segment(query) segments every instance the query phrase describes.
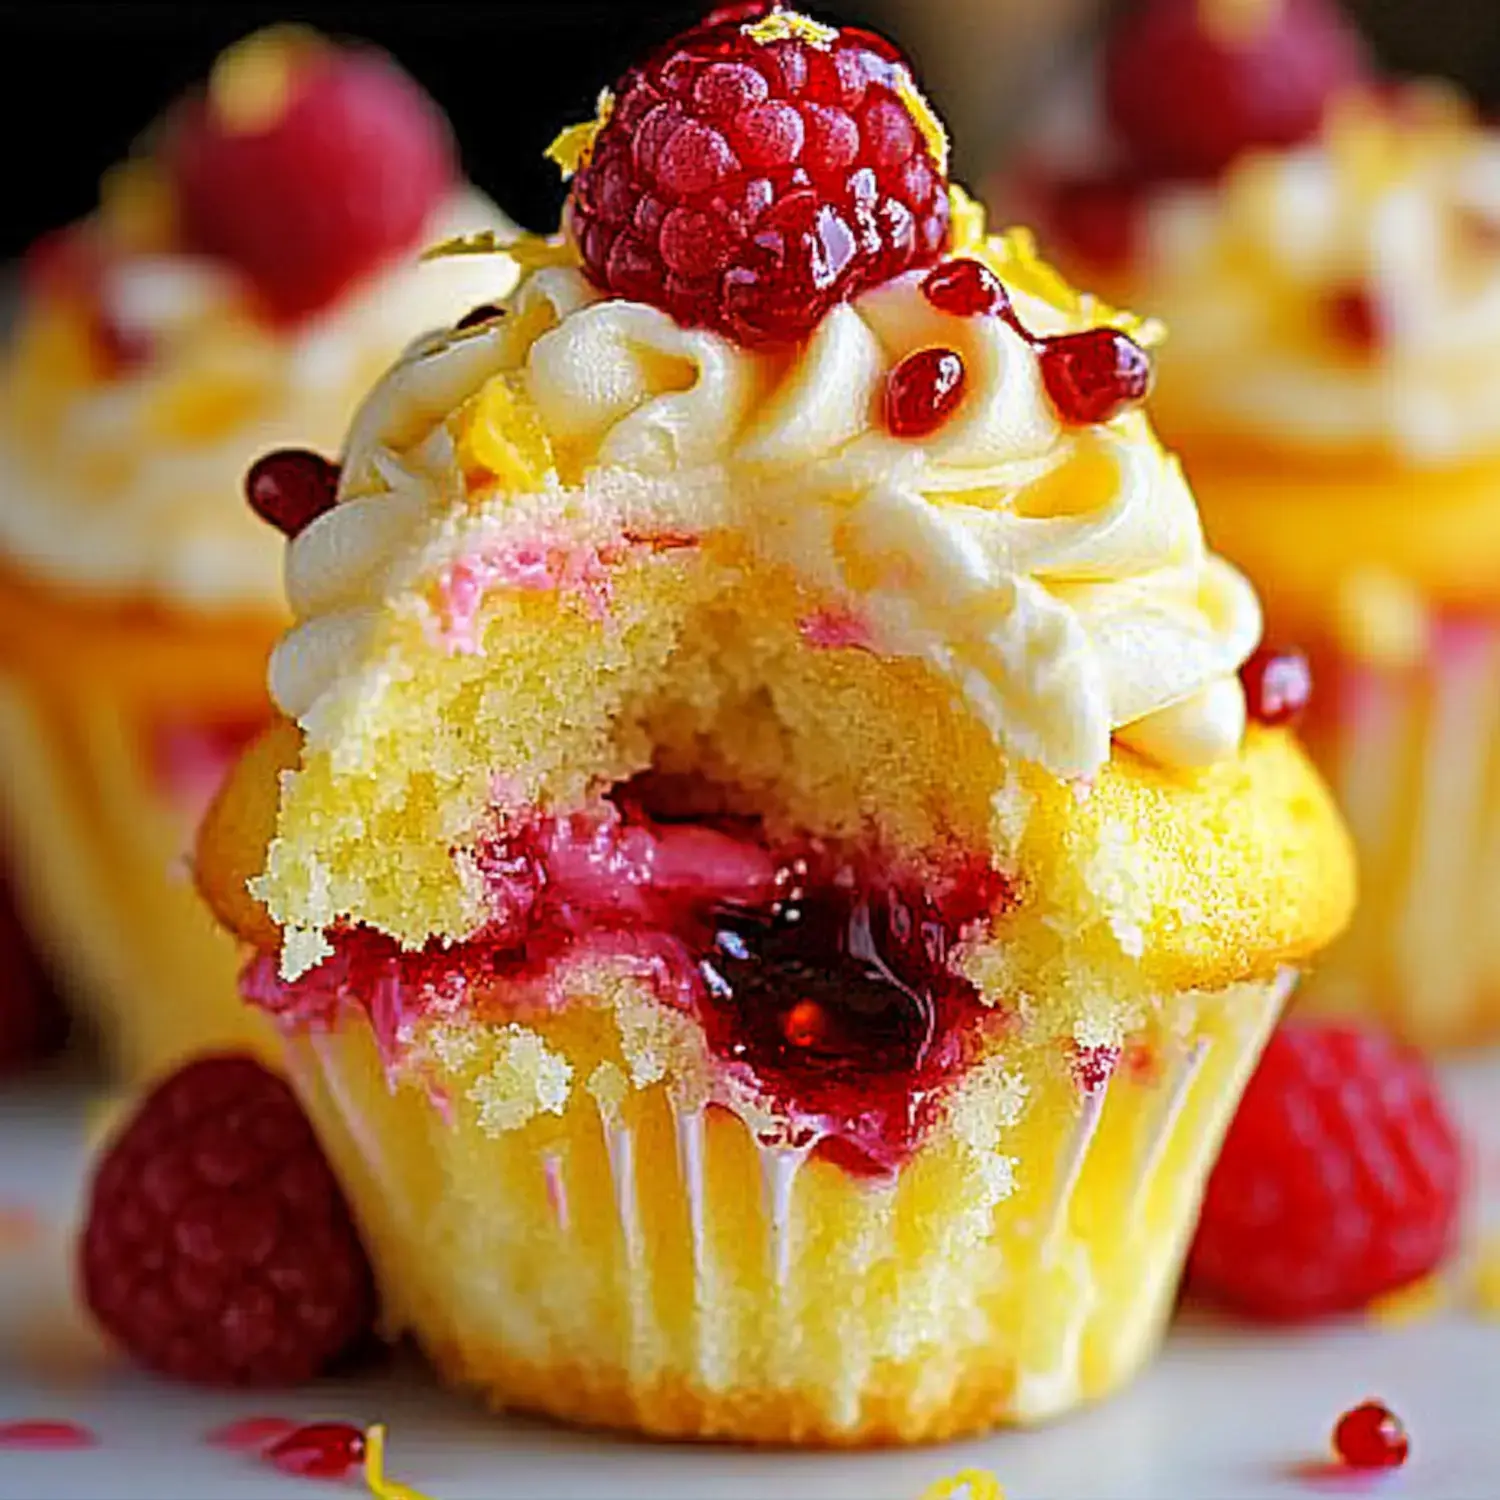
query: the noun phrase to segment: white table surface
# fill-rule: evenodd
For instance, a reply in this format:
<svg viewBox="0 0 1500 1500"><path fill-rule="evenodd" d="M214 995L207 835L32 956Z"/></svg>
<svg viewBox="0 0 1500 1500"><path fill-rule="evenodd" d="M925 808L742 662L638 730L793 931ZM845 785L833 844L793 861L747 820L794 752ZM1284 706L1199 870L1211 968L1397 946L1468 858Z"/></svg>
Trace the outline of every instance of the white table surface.
<svg viewBox="0 0 1500 1500"><path fill-rule="evenodd" d="M246 1414L386 1423L390 1430L390 1473L439 1500L917 1500L932 1481L970 1466L993 1470L1010 1500L1236 1500L1373 1491L1405 1500L1500 1500L1500 1327L1459 1309L1399 1330L1352 1322L1295 1335L1251 1331L1190 1314L1180 1320L1159 1363L1121 1397L1050 1428L933 1449L853 1455L799 1455L630 1443L526 1422L497 1420L436 1389L415 1361L358 1379L277 1395L229 1395L169 1387L115 1366L41 1375L34 1352L39 1324L64 1347L84 1334L67 1293L67 1231L84 1167L85 1086L65 1078L0 1087L0 1212L35 1209L51 1228L37 1245L0 1253L0 1422L28 1418L71 1419L93 1430L98 1446L69 1452L0 1451L0 1500L256 1500L361 1493L360 1485L284 1478L253 1457L208 1446L207 1432ZM1406 1470L1373 1482L1313 1473L1340 1410L1375 1395L1402 1414L1412 1435L1413 1457ZM1500 1058L1448 1070L1452 1093L1476 1140L1486 1219L1500 1214L1500 1064Z"/></svg>

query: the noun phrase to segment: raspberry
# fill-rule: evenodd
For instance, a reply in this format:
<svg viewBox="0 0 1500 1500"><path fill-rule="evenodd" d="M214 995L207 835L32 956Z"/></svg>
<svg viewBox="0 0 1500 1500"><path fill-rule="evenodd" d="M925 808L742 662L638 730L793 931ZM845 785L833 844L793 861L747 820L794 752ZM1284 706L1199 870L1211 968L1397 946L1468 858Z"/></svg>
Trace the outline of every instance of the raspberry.
<svg viewBox="0 0 1500 1500"><path fill-rule="evenodd" d="M80 1252L83 1293L99 1324L145 1367L179 1379L217 1385L279 1385L300 1382L321 1372L371 1326L375 1306L371 1274L341 1192L288 1085L247 1057L220 1055L197 1059L160 1083L97 1166Z"/></svg>
<svg viewBox="0 0 1500 1500"><path fill-rule="evenodd" d="M179 206L183 235L190 246L228 261L243 272L276 318L294 321L329 305L349 286L415 244L429 216L457 179L456 159L446 122L432 100L385 56L373 51L319 47L277 57L270 35L241 44L241 48L263 47L256 65L289 69L282 106L273 117L239 121L210 96L184 104L163 148Z"/></svg>
<svg viewBox="0 0 1500 1500"><path fill-rule="evenodd" d="M1354 1309L1433 1270L1454 1246L1463 1173L1460 1145L1423 1057L1373 1031L1327 1024L1288 1023L1275 1032L1247 1092L1210 1181L1188 1270L1194 1286L1225 1304L1257 1318L1295 1321Z"/></svg>
<svg viewBox="0 0 1500 1500"><path fill-rule="evenodd" d="M934 263L947 243L949 205L942 149L900 54L876 35L850 27L835 32L791 12L773 11L757 22L704 24L683 34L619 81L611 109L573 183L568 220L590 278L607 293L651 303L685 324L710 327L752 346L804 338L834 305L909 269Z"/></svg>
<svg viewBox="0 0 1500 1500"><path fill-rule="evenodd" d="M1162 176L1205 177L1216 175L1247 149L1287 147L1312 137L1318 130L1331 100L1368 79L1368 58L1357 33L1331 0L1278 0L1233 26L1228 15L1215 27L1212 8L1196 0L1149 0L1146 5L1125 10L1106 50L1104 69L1105 106L1110 123L1143 167Z"/></svg>

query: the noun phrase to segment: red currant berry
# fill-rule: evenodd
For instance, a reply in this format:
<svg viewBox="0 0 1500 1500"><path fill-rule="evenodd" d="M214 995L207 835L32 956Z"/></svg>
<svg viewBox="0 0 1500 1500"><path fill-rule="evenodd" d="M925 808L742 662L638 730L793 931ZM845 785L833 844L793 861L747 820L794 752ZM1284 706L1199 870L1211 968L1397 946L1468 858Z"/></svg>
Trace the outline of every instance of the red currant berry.
<svg viewBox="0 0 1500 1500"><path fill-rule="evenodd" d="M998 277L985 264L972 259L962 258L944 262L928 273L921 283L922 292L929 303L940 311L959 317L992 316L1007 317L1011 312L1010 298Z"/></svg>
<svg viewBox="0 0 1500 1500"><path fill-rule="evenodd" d="M297 1428L275 1442L266 1450L265 1457L268 1462L285 1473L308 1478L343 1479L364 1462L365 1440L363 1430L351 1424L330 1422L313 1424Z"/></svg>
<svg viewBox="0 0 1500 1500"><path fill-rule="evenodd" d="M286 449L265 455L253 465L246 479L246 495L251 508L256 514L290 538L295 538L315 520L335 506L340 475L340 466L309 450Z"/></svg>
<svg viewBox="0 0 1500 1500"><path fill-rule="evenodd" d="M1151 385L1152 367L1148 353L1125 333L1115 328L1101 327L1044 339L1039 342L1041 370L1046 389L1064 423L1084 425L1106 422L1145 398Z"/></svg>
<svg viewBox="0 0 1500 1500"><path fill-rule="evenodd" d="M885 393L885 421L890 432L898 438L918 438L932 433L953 413L962 398L966 377L963 361L958 352L945 348L926 348L908 355L889 373Z"/></svg>
<svg viewBox="0 0 1500 1500"><path fill-rule="evenodd" d="M1248 716L1254 721L1272 727L1294 722L1306 708L1312 694L1312 677L1308 658L1300 651L1262 647L1242 666L1240 676L1246 695Z"/></svg>
<svg viewBox="0 0 1500 1500"><path fill-rule="evenodd" d="M1398 1468L1404 1465L1409 1455L1409 1439L1402 1421L1382 1403L1373 1400L1362 1403L1340 1416L1333 1435L1333 1446L1340 1460L1351 1469L1374 1470Z"/></svg>

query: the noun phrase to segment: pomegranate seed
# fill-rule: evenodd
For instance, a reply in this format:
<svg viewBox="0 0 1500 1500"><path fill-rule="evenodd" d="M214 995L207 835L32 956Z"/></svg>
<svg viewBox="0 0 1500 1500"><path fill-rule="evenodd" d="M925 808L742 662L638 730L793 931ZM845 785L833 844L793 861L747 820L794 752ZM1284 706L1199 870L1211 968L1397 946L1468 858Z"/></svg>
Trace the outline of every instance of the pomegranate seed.
<svg viewBox="0 0 1500 1500"><path fill-rule="evenodd" d="M1311 669L1306 655L1295 649L1282 650L1262 647L1241 668L1240 676L1246 694L1248 715L1256 722L1269 726L1277 726L1295 721L1306 708L1312 693Z"/></svg>
<svg viewBox="0 0 1500 1500"><path fill-rule="evenodd" d="M265 1452L266 1461L286 1473L302 1477L336 1479L347 1477L364 1461L365 1439L363 1430L351 1424L330 1422L307 1425L296 1429L272 1444Z"/></svg>
<svg viewBox="0 0 1500 1500"><path fill-rule="evenodd" d="M928 273L921 284L922 292L930 304L939 310L960 317L995 315L1005 317L1011 312L1010 298L1000 280L987 266L973 259L962 258L943 263Z"/></svg>
<svg viewBox="0 0 1500 1500"><path fill-rule="evenodd" d="M1340 1460L1350 1468L1367 1471L1402 1467L1409 1457L1409 1438L1401 1419L1382 1403L1372 1400L1354 1407L1340 1417L1333 1434L1333 1446Z"/></svg>
<svg viewBox="0 0 1500 1500"><path fill-rule="evenodd" d="M1149 354L1119 329L1101 327L1041 340L1039 344L1042 376L1047 390L1062 420L1072 425L1085 425L1106 422L1145 398L1150 388L1152 369Z"/></svg>
<svg viewBox="0 0 1500 1500"><path fill-rule="evenodd" d="M456 330L464 330L478 326L504 316L504 309L496 304L486 303L475 307L461 317L455 325Z"/></svg>
<svg viewBox="0 0 1500 1500"><path fill-rule="evenodd" d="M891 433L900 438L922 437L932 433L950 416L962 398L966 375L964 364L958 352L944 348L927 348L912 353L897 364L888 377L885 394L885 421Z"/></svg>
<svg viewBox="0 0 1500 1500"><path fill-rule="evenodd" d="M1329 295L1325 304L1325 313L1329 329L1340 342L1361 354L1367 355L1376 351L1384 340L1383 320L1379 306L1368 290L1357 287L1341 289Z"/></svg>
<svg viewBox="0 0 1500 1500"><path fill-rule="evenodd" d="M340 466L309 450L285 449L267 454L254 464L246 478L246 495L251 508L256 514L290 538L295 538L315 520L335 506L340 473Z"/></svg>

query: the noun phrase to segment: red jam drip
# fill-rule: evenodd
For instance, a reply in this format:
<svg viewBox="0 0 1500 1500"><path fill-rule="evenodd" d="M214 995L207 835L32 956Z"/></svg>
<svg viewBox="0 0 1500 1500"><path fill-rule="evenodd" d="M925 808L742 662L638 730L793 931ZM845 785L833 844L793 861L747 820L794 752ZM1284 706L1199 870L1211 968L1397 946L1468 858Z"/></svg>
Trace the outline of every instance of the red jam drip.
<svg viewBox="0 0 1500 1500"><path fill-rule="evenodd" d="M694 780L641 778L594 815L539 822L493 841L480 858L495 914L484 934L456 947L401 953L389 939L362 928L337 933L333 957L291 986L274 980L274 960L263 960L246 973L245 995L292 1026L333 1024L346 1004L364 1009L384 1046L396 1049L417 1013L461 1016L554 1001L547 988L558 964L581 952L617 956L655 983L663 1003L695 1011L735 1098L751 1092L787 1121L789 1143L813 1145L855 1172L889 1173L917 1146L942 1087L963 1064L987 1023L1004 1021L952 967L961 938L1012 899L1004 879L976 858L923 878L892 874L867 857L814 843L792 850L771 850L753 820L727 818Z"/></svg>
<svg viewBox="0 0 1500 1500"><path fill-rule="evenodd" d="M1104 423L1145 399L1150 389L1152 370L1149 355L1124 332L1115 328L1100 327L1040 340L1038 346L1042 376L1047 392L1063 421L1075 425Z"/></svg>
<svg viewBox="0 0 1500 1500"><path fill-rule="evenodd" d="M204 1440L208 1445L236 1451L260 1451L270 1444L284 1438L295 1430L299 1424L286 1417L266 1415L252 1415L232 1421L207 1433Z"/></svg>
<svg viewBox="0 0 1500 1500"><path fill-rule="evenodd" d="M0 1423L0 1449L35 1451L74 1451L98 1446L99 1438L91 1429L70 1420L31 1419Z"/></svg>
<svg viewBox="0 0 1500 1500"><path fill-rule="evenodd" d="M348 1477L364 1462L366 1444L363 1430L351 1424L329 1422L312 1424L294 1429L267 1448L264 1455L267 1462L282 1472L300 1477L336 1480Z"/></svg>
<svg viewBox="0 0 1500 1500"><path fill-rule="evenodd" d="M245 480L246 497L251 508L258 516L290 538L294 538L336 504L340 466L309 450L285 449L266 454L252 466Z"/></svg>
<svg viewBox="0 0 1500 1500"><path fill-rule="evenodd" d="M902 359L888 374L884 400L885 422L889 431L898 438L917 438L929 435L945 422L962 400L966 381L965 363L955 350L932 347L918 350Z"/></svg>
<svg viewBox="0 0 1500 1500"><path fill-rule="evenodd" d="M1254 721L1270 727L1293 723L1302 715L1311 700L1313 685L1310 664L1305 654L1298 650L1263 647L1254 653L1241 669L1240 676L1245 691L1248 716Z"/></svg>
<svg viewBox="0 0 1500 1500"><path fill-rule="evenodd" d="M1008 317L1011 307L1009 296L999 278L984 263L968 258L957 258L943 263L928 273L921 283L921 290L928 303L940 311L959 317L992 316Z"/></svg>
<svg viewBox="0 0 1500 1500"><path fill-rule="evenodd" d="M1375 1471L1403 1467L1409 1455L1409 1438L1403 1423L1398 1416L1378 1401L1367 1401L1344 1413L1337 1423L1333 1436L1334 1451L1348 1468L1363 1471Z"/></svg>

